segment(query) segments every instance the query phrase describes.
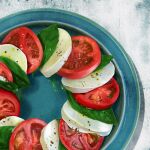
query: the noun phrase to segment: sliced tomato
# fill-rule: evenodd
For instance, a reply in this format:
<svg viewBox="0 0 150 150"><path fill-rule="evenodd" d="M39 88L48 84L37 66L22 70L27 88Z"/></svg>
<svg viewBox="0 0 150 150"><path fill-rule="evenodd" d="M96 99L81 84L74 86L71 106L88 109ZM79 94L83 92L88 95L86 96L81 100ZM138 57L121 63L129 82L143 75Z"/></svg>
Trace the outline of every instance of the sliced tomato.
<svg viewBox="0 0 150 150"><path fill-rule="evenodd" d="M8 116L19 116L20 112L20 104L18 99L15 94L14 94L11 92L1 89L0 90L0 119L4 118Z"/></svg>
<svg viewBox="0 0 150 150"><path fill-rule="evenodd" d="M40 66L43 56L43 49L39 39L38 38L34 32L30 29L26 27L19 27L9 32L3 40L2 43L5 44L12 44L19 48L23 51L27 58L28 64L28 68L27 73L29 74L33 72Z"/></svg>
<svg viewBox="0 0 150 150"><path fill-rule="evenodd" d="M10 70L4 63L0 62L0 76L4 77L7 81L12 82L13 81L13 77L11 71Z"/></svg>
<svg viewBox="0 0 150 150"><path fill-rule="evenodd" d="M59 75L67 78L76 79L82 78L86 76L95 70L100 63L101 61L101 52L99 47L96 41L93 39L87 36L73 36L72 39L73 46L72 47L72 51L68 59L64 65L63 66L58 73Z"/></svg>
<svg viewBox="0 0 150 150"><path fill-rule="evenodd" d="M42 145L41 147L40 141L41 131L46 124L45 122L39 119L29 119L24 121L16 127L11 136L9 143L9 150L42 150Z"/></svg>
<svg viewBox="0 0 150 150"><path fill-rule="evenodd" d="M84 106L89 108L98 110L101 109L105 109L111 107L116 101L119 95L119 90L120 92L119 86L117 82L113 77L109 82L104 85L89 92L83 94L83 93L81 94L79 93L75 94L74 92L73 96L78 103Z"/></svg>
<svg viewBox="0 0 150 150"><path fill-rule="evenodd" d="M95 134L83 133L76 131L78 130L72 129L67 125L63 119L61 119L59 125L59 133L60 139L63 144L67 149L68 150L99 150L103 142L104 138L105 137L101 137Z"/></svg>

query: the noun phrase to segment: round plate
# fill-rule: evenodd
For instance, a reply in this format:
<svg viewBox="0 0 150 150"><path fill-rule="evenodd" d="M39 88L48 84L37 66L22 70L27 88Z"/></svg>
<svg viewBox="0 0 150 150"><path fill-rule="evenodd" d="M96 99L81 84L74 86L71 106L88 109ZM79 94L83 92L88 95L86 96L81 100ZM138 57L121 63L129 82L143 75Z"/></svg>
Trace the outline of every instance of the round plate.
<svg viewBox="0 0 150 150"><path fill-rule="evenodd" d="M111 54L114 58L114 63L116 67L116 72L115 77L118 81L120 85L121 90L119 99L113 108L118 119L118 125L114 127L110 135L106 138L102 148L106 150L122 149L126 147L130 141L136 127L139 115L140 107L140 93L139 80L134 65L118 42L103 28L89 19L73 13L60 10L50 9L34 9L36 10L31 10L20 12L16 14L12 15L0 20L0 40L11 30L19 26L27 26L36 32L46 27L53 22L58 23L60 27L65 28L72 35L84 34L93 37L100 45L103 53ZM30 76L31 86L27 89L23 91L23 99L21 102L21 115L24 119L31 118L35 117L40 118L48 122L56 118L60 118L60 111L62 106L67 98L60 81L61 78L59 76L55 75L49 79L46 79L39 71Z"/></svg>

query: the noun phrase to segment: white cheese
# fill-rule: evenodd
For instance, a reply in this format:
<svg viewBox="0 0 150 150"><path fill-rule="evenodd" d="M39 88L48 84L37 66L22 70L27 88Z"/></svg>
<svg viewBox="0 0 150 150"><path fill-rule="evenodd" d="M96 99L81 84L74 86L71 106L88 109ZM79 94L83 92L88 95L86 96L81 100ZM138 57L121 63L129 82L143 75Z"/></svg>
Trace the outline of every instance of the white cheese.
<svg viewBox="0 0 150 150"><path fill-rule="evenodd" d="M59 144L59 140L58 125L58 121L56 120L54 120L52 121L45 126L42 131L41 134L40 140L43 150L58 150Z"/></svg>
<svg viewBox="0 0 150 150"><path fill-rule="evenodd" d="M112 124L108 124L100 121L89 118L80 113L73 109L68 101L63 105L61 112L62 116L62 118L67 122L65 123L70 122L72 123L67 125L69 125L73 127L74 129L76 125L76 127L79 131L87 133L88 130L89 132L90 133L95 133L102 136L106 136L110 134L111 131L113 126Z"/></svg>
<svg viewBox="0 0 150 150"><path fill-rule="evenodd" d="M23 121L25 120L21 118L16 116L11 116L4 118L1 120L0 121L0 126L16 126L18 125Z"/></svg>
<svg viewBox="0 0 150 150"><path fill-rule="evenodd" d="M0 76L0 81L6 81L6 78L2 76Z"/></svg>
<svg viewBox="0 0 150 150"><path fill-rule="evenodd" d="M27 60L25 55L20 49L15 46L11 44L3 44L1 45L0 46L0 56L3 56L8 58L16 62L21 67L24 72L28 71L27 70Z"/></svg>
<svg viewBox="0 0 150 150"><path fill-rule="evenodd" d="M80 79L76 79L74 80L66 78L62 78L62 83L65 88L73 93L84 93L88 92L105 84L112 78L115 72L115 67L111 61L110 63L101 70L94 72L89 75L85 77Z"/></svg>
<svg viewBox="0 0 150 150"><path fill-rule="evenodd" d="M55 51L51 57L49 59L44 65L41 69L42 74L46 77L50 77L54 74L58 72L64 64L65 62L68 58L71 52L72 48L72 42L71 37L67 31L63 29L59 28L58 27L59 35L59 40ZM49 42L51 42L50 40Z"/></svg>

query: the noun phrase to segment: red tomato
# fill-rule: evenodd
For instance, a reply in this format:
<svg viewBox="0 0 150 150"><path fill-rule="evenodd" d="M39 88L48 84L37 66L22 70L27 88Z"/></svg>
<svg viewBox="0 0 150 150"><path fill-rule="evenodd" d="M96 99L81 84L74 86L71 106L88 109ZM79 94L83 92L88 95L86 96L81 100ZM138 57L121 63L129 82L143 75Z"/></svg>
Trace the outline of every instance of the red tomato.
<svg viewBox="0 0 150 150"><path fill-rule="evenodd" d="M20 112L20 104L18 99L15 94L14 94L11 92L1 89L0 90L0 119L4 118L8 116L19 116Z"/></svg>
<svg viewBox="0 0 150 150"><path fill-rule="evenodd" d="M27 73L29 74L33 72L40 66L43 56L43 51L42 46L39 39L38 38L34 32L30 29L26 27L19 27L9 32L3 40L2 43L5 44L12 44L19 48L23 51L27 58L28 64L28 68Z"/></svg>
<svg viewBox="0 0 150 150"><path fill-rule="evenodd" d="M89 108L98 110L101 109L105 109L111 107L116 101L119 95L119 86L117 82L113 77L109 82L102 86L91 91L84 94L75 94L74 92L73 96L78 103L84 106Z"/></svg>
<svg viewBox="0 0 150 150"><path fill-rule="evenodd" d="M7 81L12 82L13 81L13 77L11 71L9 69L4 63L0 62L0 76L4 76L2 77L6 78Z"/></svg>
<svg viewBox="0 0 150 150"><path fill-rule="evenodd" d="M104 138L105 137L101 137L95 134L83 133L81 133L76 130L72 129L65 123L63 119L61 119L59 125L59 133L60 139L63 144L67 149L68 150L99 150L103 142Z"/></svg>
<svg viewBox="0 0 150 150"><path fill-rule="evenodd" d="M72 39L73 44L72 51L68 59L64 65L63 66L58 73L60 75L67 78L76 79L82 78L86 76L95 70L100 63L101 61L101 52L99 47L95 40L87 36L73 36Z"/></svg>
<svg viewBox="0 0 150 150"><path fill-rule="evenodd" d="M41 131L46 124L45 122L39 119L29 119L24 121L16 127L11 136L9 143L9 150L42 150L42 145L41 147L40 141Z"/></svg>

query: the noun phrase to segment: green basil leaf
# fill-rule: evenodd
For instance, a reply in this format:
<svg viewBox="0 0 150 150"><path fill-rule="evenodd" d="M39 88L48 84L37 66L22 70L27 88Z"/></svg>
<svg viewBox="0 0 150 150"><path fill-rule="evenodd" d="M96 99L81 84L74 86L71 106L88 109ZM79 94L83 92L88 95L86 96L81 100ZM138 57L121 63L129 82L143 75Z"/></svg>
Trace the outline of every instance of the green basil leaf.
<svg viewBox="0 0 150 150"><path fill-rule="evenodd" d="M5 90L13 92L18 98L21 102L22 99L22 91L18 89L18 87L15 83L11 82L8 82L0 81L0 88L5 89Z"/></svg>
<svg viewBox="0 0 150 150"><path fill-rule="evenodd" d="M102 69L108 64L110 63L110 62L113 58L113 56L109 55L102 55L102 59L100 65L93 71L98 71Z"/></svg>
<svg viewBox="0 0 150 150"><path fill-rule="evenodd" d="M58 150L67 150L63 144L62 143L60 139L59 138L59 143ZM60 122L60 119L57 119L59 125Z"/></svg>
<svg viewBox="0 0 150 150"><path fill-rule="evenodd" d="M0 128L0 150L9 150L9 140L12 133L12 130L15 128L11 126L3 126L1 127Z"/></svg>
<svg viewBox="0 0 150 150"><path fill-rule="evenodd" d="M39 38L41 42L44 49L44 54L43 59L41 65L41 67L47 62L54 52L56 48L59 38L59 34L57 24L52 24L54 25L51 25L47 28L42 30L38 35Z"/></svg>
<svg viewBox="0 0 150 150"><path fill-rule="evenodd" d="M7 82L3 81L0 80L0 88L2 88L8 91L12 91L12 92L17 90L18 88L18 87L15 83L11 82Z"/></svg>
<svg viewBox="0 0 150 150"><path fill-rule="evenodd" d="M21 102L23 99L23 97L22 90L18 89L14 91L11 91L17 96L19 101Z"/></svg>
<svg viewBox="0 0 150 150"><path fill-rule="evenodd" d="M74 99L71 92L67 91L68 99L73 109L74 109L80 113L92 119L101 121L105 123L112 124L116 125L117 124L117 120L112 109L112 108L107 109L103 110L95 110L89 109L85 107L78 104Z"/></svg>
<svg viewBox="0 0 150 150"><path fill-rule="evenodd" d="M59 141L59 145L58 150L67 150L63 144L62 143L60 139Z"/></svg>
<svg viewBox="0 0 150 150"><path fill-rule="evenodd" d="M20 88L24 88L29 86L30 84L30 82L26 73L22 70L18 64L10 59L6 58L7 57L0 56L0 61L7 65L7 66L11 71L13 75L13 78L14 84L17 84L15 85L13 85L15 87L17 85L18 89ZM7 86L8 88L8 83ZM12 83L11 85L12 87Z"/></svg>

